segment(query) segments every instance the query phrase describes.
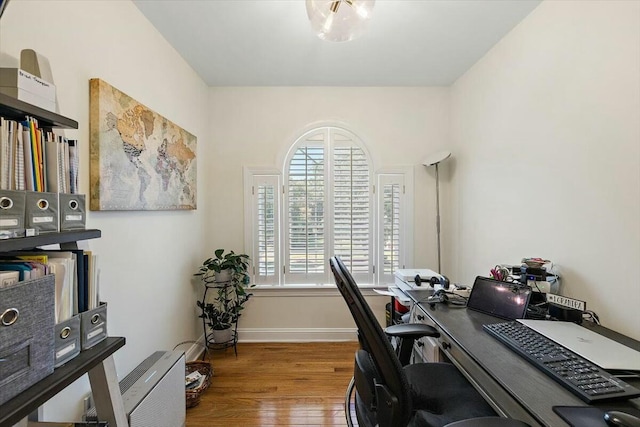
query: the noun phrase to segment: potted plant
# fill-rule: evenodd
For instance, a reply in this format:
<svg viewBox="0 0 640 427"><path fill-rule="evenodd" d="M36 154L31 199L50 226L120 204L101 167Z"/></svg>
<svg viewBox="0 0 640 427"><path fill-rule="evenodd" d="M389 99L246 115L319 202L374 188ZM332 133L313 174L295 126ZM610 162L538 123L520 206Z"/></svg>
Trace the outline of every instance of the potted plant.
<svg viewBox="0 0 640 427"><path fill-rule="evenodd" d="M249 261L249 256L245 254L237 254L232 251L227 252L223 249L217 249L212 257L204 261L196 274L207 287L202 301L197 301L197 306L203 311L199 317L203 319L203 323L211 329L210 335L205 329L205 334L213 339L206 342L220 343L235 343L234 327L242 313L245 304L253 294L246 292L246 288L251 287L248 271ZM210 300L205 297L210 289L216 292Z"/></svg>

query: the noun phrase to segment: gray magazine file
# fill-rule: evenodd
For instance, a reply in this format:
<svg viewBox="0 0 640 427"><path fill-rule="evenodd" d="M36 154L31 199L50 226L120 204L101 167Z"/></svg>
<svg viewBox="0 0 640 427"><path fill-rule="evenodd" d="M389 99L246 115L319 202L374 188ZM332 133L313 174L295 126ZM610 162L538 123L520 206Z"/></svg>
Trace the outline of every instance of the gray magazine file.
<svg viewBox="0 0 640 427"><path fill-rule="evenodd" d="M4 359L0 366L0 405L23 391L53 372L54 366L54 295L55 281L53 275L48 275L41 278L20 282L9 287L0 289L0 359Z"/></svg>
<svg viewBox="0 0 640 427"><path fill-rule="evenodd" d="M0 238L6 238L25 237L25 191L0 190Z"/></svg>
<svg viewBox="0 0 640 427"><path fill-rule="evenodd" d="M60 193L59 196L60 222L60 231L64 231L85 229L86 221L86 216L85 195L79 194L70 194Z"/></svg>
<svg viewBox="0 0 640 427"><path fill-rule="evenodd" d="M107 303L101 302L97 308L80 313L81 325L81 346L82 350L88 349L107 338Z"/></svg>
<svg viewBox="0 0 640 427"><path fill-rule="evenodd" d="M57 368L78 355L81 350L81 344L80 340L81 334L81 323L79 314L70 318L55 325L55 331L54 335L55 345L55 360L54 367Z"/></svg>
<svg viewBox="0 0 640 427"><path fill-rule="evenodd" d="M26 210L25 229L34 229L37 234L59 231L58 193L34 192L26 192Z"/></svg>

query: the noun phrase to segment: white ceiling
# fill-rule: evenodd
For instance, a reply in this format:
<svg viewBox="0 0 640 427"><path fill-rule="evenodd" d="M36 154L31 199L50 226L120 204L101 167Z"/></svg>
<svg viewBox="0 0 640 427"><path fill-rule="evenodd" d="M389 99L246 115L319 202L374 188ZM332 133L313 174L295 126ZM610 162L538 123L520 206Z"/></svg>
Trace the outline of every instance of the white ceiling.
<svg viewBox="0 0 640 427"><path fill-rule="evenodd" d="M312 33L303 0L134 0L135 4L156 28L210 86L433 86L450 85L468 69L539 4L541 0L377 0L368 29L361 38L348 42L334 43L321 40Z"/></svg>

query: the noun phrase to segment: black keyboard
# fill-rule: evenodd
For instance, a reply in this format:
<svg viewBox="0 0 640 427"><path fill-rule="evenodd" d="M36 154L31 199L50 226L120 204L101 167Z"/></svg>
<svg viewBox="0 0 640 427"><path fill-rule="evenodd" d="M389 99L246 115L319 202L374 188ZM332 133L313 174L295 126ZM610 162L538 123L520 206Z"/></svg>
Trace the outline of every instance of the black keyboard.
<svg viewBox="0 0 640 427"><path fill-rule="evenodd" d="M627 399L640 396L640 391L610 374L597 366L537 332L517 322L500 323L483 325L484 329L491 335L511 349L522 356L539 369L587 403L606 400Z"/></svg>

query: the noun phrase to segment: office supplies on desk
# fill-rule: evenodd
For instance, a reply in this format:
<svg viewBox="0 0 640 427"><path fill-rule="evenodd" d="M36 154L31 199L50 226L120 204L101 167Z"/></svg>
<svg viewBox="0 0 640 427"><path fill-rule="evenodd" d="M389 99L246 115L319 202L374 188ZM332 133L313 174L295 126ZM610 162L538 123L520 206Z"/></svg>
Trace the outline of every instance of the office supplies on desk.
<svg viewBox="0 0 640 427"><path fill-rule="evenodd" d="M444 287L445 279L448 285L448 280L443 276L432 270L428 269L399 269L394 272L394 284L404 291L414 289L421 286L423 282L427 282L431 284L431 279L436 279L439 283L432 286L437 290ZM417 275L419 279L415 279ZM427 288L429 285L425 285Z"/></svg>
<svg viewBox="0 0 640 427"><path fill-rule="evenodd" d="M518 321L549 339L558 343L575 353L606 370L625 370L640 371L640 352L576 324L571 322L559 322L524 319Z"/></svg>
<svg viewBox="0 0 640 427"><path fill-rule="evenodd" d="M640 396L640 391L603 370L586 360L517 321L482 325L485 331L514 351L561 385L587 403L604 400L627 399Z"/></svg>
<svg viewBox="0 0 640 427"><path fill-rule="evenodd" d="M484 277L478 276L476 278L467 303L468 308L499 317L512 320L515 319L524 318L531 293L531 288L517 284L500 281Z"/></svg>

